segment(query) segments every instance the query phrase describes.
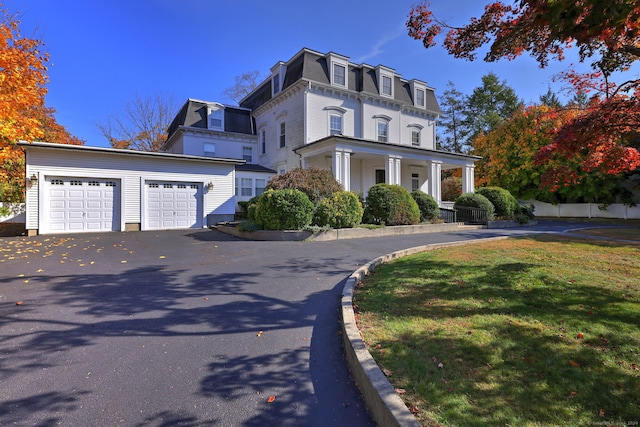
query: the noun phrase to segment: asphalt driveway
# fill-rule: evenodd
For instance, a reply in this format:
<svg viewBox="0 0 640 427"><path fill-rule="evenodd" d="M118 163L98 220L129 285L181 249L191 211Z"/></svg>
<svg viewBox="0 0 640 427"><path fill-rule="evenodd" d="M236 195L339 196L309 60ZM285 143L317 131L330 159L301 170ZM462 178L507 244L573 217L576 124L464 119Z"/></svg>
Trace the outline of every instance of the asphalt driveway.
<svg viewBox="0 0 640 427"><path fill-rule="evenodd" d="M339 299L345 278L358 267L380 255L408 247L464 239L530 233L531 229L486 230L329 242L257 242L241 240L210 230L120 233L0 238L0 425L131 426L241 426L293 425L316 426L366 426L373 425L344 360L339 329ZM547 223L536 230L561 230L575 224Z"/></svg>

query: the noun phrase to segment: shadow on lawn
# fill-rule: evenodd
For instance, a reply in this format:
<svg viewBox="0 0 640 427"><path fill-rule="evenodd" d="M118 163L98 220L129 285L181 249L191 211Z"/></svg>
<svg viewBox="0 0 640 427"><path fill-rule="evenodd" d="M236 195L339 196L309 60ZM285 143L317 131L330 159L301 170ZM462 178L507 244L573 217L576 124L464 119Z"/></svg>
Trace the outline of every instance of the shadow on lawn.
<svg viewBox="0 0 640 427"><path fill-rule="evenodd" d="M627 332L637 330L637 313L640 307L636 298L605 288L598 283L576 286L550 274L539 273L534 279L546 286L531 286L521 280L537 264L505 260L491 267L481 268L471 261L467 267L443 261L399 261L390 266L381 266L373 273L385 275L378 288L368 296L366 283L356 300L364 312L374 312L378 318L420 318L430 322L428 327L370 343L372 353L382 366L391 370L398 378L408 378L402 388L420 392L424 399L423 406L441 415L450 425L503 425L525 422L554 425L574 419L578 426L586 421L640 420L640 382L637 374L639 340ZM634 303L638 310L620 310L615 307ZM421 276L430 277L428 282L414 281ZM585 332L584 339L577 339L577 332ZM417 365L411 374L404 367ZM606 246L610 243L590 242L588 244Z"/></svg>

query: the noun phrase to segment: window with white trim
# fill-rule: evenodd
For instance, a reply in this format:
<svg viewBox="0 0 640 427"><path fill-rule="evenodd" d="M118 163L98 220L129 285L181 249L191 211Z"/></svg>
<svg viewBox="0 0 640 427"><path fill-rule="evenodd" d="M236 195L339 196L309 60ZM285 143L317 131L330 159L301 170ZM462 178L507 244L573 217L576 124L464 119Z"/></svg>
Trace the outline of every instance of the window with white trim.
<svg viewBox="0 0 640 427"><path fill-rule="evenodd" d="M411 142L413 146L420 146L420 129L414 128L411 131Z"/></svg>
<svg viewBox="0 0 640 427"><path fill-rule="evenodd" d="M382 142L388 142L388 129L389 125L387 120L382 119L378 119L377 122L377 141Z"/></svg>
<svg viewBox="0 0 640 427"><path fill-rule="evenodd" d="M216 145L213 143L205 143L203 144L204 156L211 157L215 157L216 155Z"/></svg>
<svg viewBox="0 0 640 427"><path fill-rule="evenodd" d="M337 63L333 63L333 84L336 85L342 86L346 86L346 66L342 64Z"/></svg>
<svg viewBox="0 0 640 427"><path fill-rule="evenodd" d="M417 173L412 173L411 176L411 190L414 191L419 190L420 188L420 181L419 174Z"/></svg>
<svg viewBox="0 0 640 427"><path fill-rule="evenodd" d="M279 147L281 148L285 147L286 143L286 125L284 121L282 121L279 126Z"/></svg>
<svg viewBox="0 0 640 427"><path fill-rule="evenodd" d="M248 163L253 163L253 154L252 147L248 147L246 146L242 148L243 154L243 159Z"/></svg>
<svg viewBox="0 0 640 427"><path fill-rule="evenodd" d="M392 78L389 76L383 75L382 77L382 81L381 94L387 96L391 97L393 95L392 88Z"/></svg>
<svg viewBox="0 0 640 427"><path fill-rule="evenodd" d="M223 130L224 108L209 108L208 127L210 129L219 130Z"/></svg>
<svg viewBox="0 0 640 427"><path fill-rule="evenodd" d="M241 186L240 192L241 196L246 196L251 197L253 194L253 183L251 178L241 178L240 183L241 181Z"/></svg>
<svg viewBox="0 0 640 427"><path fill-rule="evenodd" d="M273 85L273 93L274 95L280 92L280 76L279 74L275 74L273 77L272 81Z"/></svg>
<svg viewBox="0 0 640 427"><path fill-rule="evenodd" d="M333 113L332 112L329 116L329 125L330 135L342 135L343 131L342 130L343 124L342 119L342 115Z"/></svg>
<svg viewBox="0 0 640 427"><path fill-rule="evenodd" d="M416 92L415 105L419 107L425 107L425 90L418 88L416 88L415 94Z"/></svg>
<svg viewBox="0 0 640 427"><path fill-rule="evenodd" d="M385 169L376 169L375 172L375 183L377 184L386 183L386 173Z"/></svg>
<svg viewBox="0 0 640 427"><path fill-rule="evenodd" d="M259 196L264 192L266 185L266 179L255 178L255 196Z"/></svg>

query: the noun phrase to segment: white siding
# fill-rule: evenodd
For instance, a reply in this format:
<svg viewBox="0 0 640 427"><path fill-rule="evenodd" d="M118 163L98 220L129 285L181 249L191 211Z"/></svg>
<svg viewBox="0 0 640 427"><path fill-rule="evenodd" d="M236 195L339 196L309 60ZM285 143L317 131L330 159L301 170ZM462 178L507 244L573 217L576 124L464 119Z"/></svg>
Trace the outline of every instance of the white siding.
<svg viewBox="0 0 640 427"><path fill-rule="evenodd" d="M321 93L309 93L307 96L307 130L306 143L310 143L326 137L330 135L329 122L330 107L338 107L347 110L343 115L343 135L353 137L361 137L360 122L360 106L358 101L353 98L336 98L325 95Z"/></svg>
<svg viewBox="0 0 640 427"><path fill-rule="evenodd" d="M218 134L194 133L186 131L181 141L182 154L200 156L205 156L204 147L204 143L214 143L216 147L215 157L241 159L243 158L243 147L247 146L251 146L253 150L253 163L256 163L258 150L257 136L235 137L231 135L225 136Z"/></svg>
<svg viewBox="0 0 640 427"><path fill-rule="evenodd" d="M140 155L127 155L105 152L86 152L63 149L52 149L33 146L28 146L27 151L27 176L38 175L38 184L26 190L27 212L26 229L39 229L39 201L43 200L42 185L46 176L112 178L122 180L121 230L124 230L124 223L142 223L141 205L143 198L142 185L145 180L170 180L178 182L194 182L201 183L205 189L210 181L214 186L212 191L204 191L204 213L203 224L207 224L206 218L207 214L234 214L233 178L235 165L203 161L144 156Z"/></svg>

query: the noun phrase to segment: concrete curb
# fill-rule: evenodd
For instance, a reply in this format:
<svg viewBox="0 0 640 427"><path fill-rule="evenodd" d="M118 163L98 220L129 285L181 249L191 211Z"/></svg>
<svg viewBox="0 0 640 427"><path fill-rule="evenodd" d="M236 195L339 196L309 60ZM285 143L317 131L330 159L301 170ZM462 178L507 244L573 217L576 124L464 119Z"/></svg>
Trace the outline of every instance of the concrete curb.
<svg viewBox="0 0 640 427"><path fill-rule="evenodd" d="M356 322L353 306L353 295L355 287L365 276L369 274L379 265L404 256L446 247L459 246L508 239L508 236L491 238L461 241L420 246L398 251L376 258L358 269L348 277L344 286L341 301L343 326L343 338L347 362L354 378L362 394L373 420L380 426L415 427L420 427L420 425L404 403L366 348Z"/></svg>

